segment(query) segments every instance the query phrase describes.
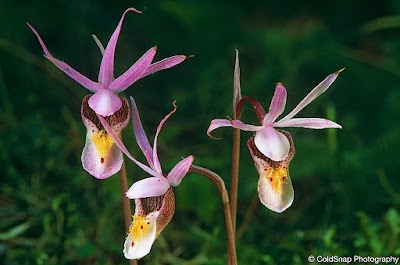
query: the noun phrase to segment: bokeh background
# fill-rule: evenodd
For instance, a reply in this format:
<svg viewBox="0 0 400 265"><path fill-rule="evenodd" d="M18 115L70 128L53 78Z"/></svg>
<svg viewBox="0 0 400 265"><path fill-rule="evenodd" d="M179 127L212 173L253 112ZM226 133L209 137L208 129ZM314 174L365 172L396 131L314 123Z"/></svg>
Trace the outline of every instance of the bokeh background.
<svg viewBox="0 0 400 265"><path fill-rule="evenodd" d="M142 15L128 13L117 45L115 71L117 76L124 71L151 46L158 45L157 60L176 54L195 55L182 64L139 81L122 94L136 98L145 129L152 139L159 121L172 109L172 101L177 100L178 110L164 127L159 140L159 153L165 172L183 157L192 154L196 157L195 163L219 173L229 185L231 141L232 130L225 128L214 132L224 140L214 142L205 133L211 119L231 115L232 84L235 47L240 53L242 94L256 97L267 109L277 81L283 82L288 91L287 113L317 84L330 73L342 68L346 68L329 90L299 114L303 117L325 117L336 121L343 126L342 130L289 129L293 137L297 153L291 164L290 171L295 191L295 200L292 206L282 214L271 212L259 203L256 194L258 176L245 144L251 133L242 132L238 220L238 255L240 264L307 264L307 255L372 256L400 256L400 184L399 177L400 123L400 2L395 0L369 1L236 1L220 0L68 1L64 0L4 1L0 2L0 264L128 264L121 252L125 236L118 176L101 181L96 180L82 169L80 159L85 133L80 114L80 102L88 92L46 60L36 38L25 23L30 22L39 32L52 53L95 81L102 56L90 34L96 34L105 45L114 30L124 10L131 5L143 11ZM201 176L190 173L175 191L177 208L174 218L155 243L152 252L138 264L224 264L226 238L220 198L215 187ZM131 152L144 162L129 126L122 134ZM127 162L129 184L147 175ZM249 105L243 111L243 121L256 123L255 113Z"/></svg>

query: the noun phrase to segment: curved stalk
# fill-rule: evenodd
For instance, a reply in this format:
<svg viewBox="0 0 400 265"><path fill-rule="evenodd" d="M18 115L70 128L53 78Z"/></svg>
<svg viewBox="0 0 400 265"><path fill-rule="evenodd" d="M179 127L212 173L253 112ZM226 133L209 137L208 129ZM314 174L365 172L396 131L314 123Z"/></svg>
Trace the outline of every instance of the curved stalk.
<svg viewBox="0 0 400 265"><path fill-rule="evenodd" d="M232 219L229 202L229 197L223 179L219 175L212 171L201 167L192 165L188 171L191 172L197 173L207 177L216 185L221 195L224 211L226 231L227 232L228 244L227 248L228 250L228 264L237 265L237 258L234 233L232 222Z"/></svg>

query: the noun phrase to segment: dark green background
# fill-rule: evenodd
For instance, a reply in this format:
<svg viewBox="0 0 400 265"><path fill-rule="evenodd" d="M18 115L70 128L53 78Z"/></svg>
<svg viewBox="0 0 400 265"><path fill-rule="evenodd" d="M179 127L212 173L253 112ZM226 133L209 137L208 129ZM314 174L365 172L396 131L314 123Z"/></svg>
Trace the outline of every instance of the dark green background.
<svg viewBox="0 0 400 265"><path fill-rule="evenodd" d="M235 47L240 50L242 94L256 97L267 109L277 81L283 82L288 91L287 114L317 84L330 73L342 68L346 69L328 91L300 113L299 117L324 117L335 120L344 127L340 130L316 130L289 128L295 143L297 153L292 162L290 171L295 191L295 200L292 206L282 214L271 212L260 204L255 196L258 176L245 144L251 133L242 132L242 140L238 216L239 237L237 245L240 264L307 264L307 255L373 256L400 255L400 182L398 177L400 140L400 1L217 1L213 0L117 1L0 1L0 264L128 264L122 256L122 245L125 237L117 175L99 182L82 170L80 158L86 132L80 118L80 103L88 91L70 79L42 56L42 50L26 23L31 23L40 33L52 54L96 81L101 55L90 34L95 34L106 45L125 8L132 6L143 11L142 15L128 13L117 45L115 69L116 76L122 73L151 46L158 45L157 60L176 54L195 55L182 64L139 81L122 94L135 96L145 129L151 140L159 122L172 108L172 101L177 100L178 110L166 124L159 138L159 154L165 173L178 161L191 153L196 157L195 164L209 168L220 174L229 185L231 139L232 129L220 129L213 135L225 137L222 141L211 140L205 133L210 121L231 114L232 84ZM226 239L220 198L215 187L201 176L190 173L176 190L177 209L174 218L155 243L152 252L138 264L224 264ZM140 160L145 161L135 143L130 124L123 133L126 145ZM147 175L128 161L129 184ZM258 122L250 106L246 106L242 118L249 123Z"/></svg>

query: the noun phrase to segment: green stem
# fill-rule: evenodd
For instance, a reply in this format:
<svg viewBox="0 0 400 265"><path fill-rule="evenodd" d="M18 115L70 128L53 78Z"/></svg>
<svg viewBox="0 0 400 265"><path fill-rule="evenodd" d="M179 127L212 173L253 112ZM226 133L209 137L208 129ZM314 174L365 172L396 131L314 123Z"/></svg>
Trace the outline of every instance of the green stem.
<svg viewBox="0 0 400 265"><path fill-rule="evenodd" d="M132 215L130 201L125 195L125 193L128 189L127 181L127 177L125 163L124 161L119 172L120 186L122 200L124 216L125 229L126 233L128 233L132 218ZM130 265L136 265L138 264L136 260L130 260Z"/></svg>
<svg viewBox="0 0 400 265"><path fill-rule="evenodd" d="M192 165L189 170L189 172L197 173L205 176L212 180L219 190L222 199L224 211L226 229L228 242L227 247L228 251L228 260L227 264L233 265L237 265L237 258L234 232L232 222L232 218L230 209L229 198L223 179L217 174L210 170L197 166Z"/></svg>

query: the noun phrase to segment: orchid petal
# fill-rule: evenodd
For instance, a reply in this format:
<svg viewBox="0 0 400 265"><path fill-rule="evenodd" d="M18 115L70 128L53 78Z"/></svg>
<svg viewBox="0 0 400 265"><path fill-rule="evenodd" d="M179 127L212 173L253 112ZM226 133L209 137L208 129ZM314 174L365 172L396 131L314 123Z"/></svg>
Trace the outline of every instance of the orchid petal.
<svg viewBox="0 0 400 265"><path fill-rule="evenodd" d="M61 70L71 78L77 82L84 87L93 92L95 92L100 88L99 84L89 79L80 73L64 62L61 61L52 56L37 31L28 23L27 24L34 33L39 41L40 44L44 52L46 58L49 60Z"/></svg>
<svg viewBox="0 0 400 265"><path fill-rule="evenodd" d="M122 168L123 158L121 150L114 143L114 141L110 135L104 130L93 109L91 109L88 102L91 96L92 95L88 95L83 98L81 109L81 114L82 120L87 130L85 146L82 153L82 164L84 169L97 178L101 179L106 178L116 173ZM108 122L110 122L111 131L118 137L119 132L126 127L129 121L129 104L127 100L123 98L123 106L113 115L107 118Z"/></svg>
<svg viewBox="0 0 400 265"><path fill-rule="evenodd" d="M110 138L106 135L104 131L100 131L94 123L88 119L81 112L82 116L82 120L87 130L86 137L85 145L83 149L81 159L83 168L90 174L96 178L100 179L104 179L109 177L113 175L119 171L122 165L123 160L121 151L115 146Z"/></svg>
<svg viewBox="0 0 400 265"><path fill-rule="evenodd" d="M233 85L234 89L233 94L233 113L235 118L238 118L236 111L237 105L241 98L240 76L239 56L239 53L237 49L235 49L235 59L234 76Z"/></svg>
<svg viewBox="0 0 400 265"><path fill-rule="evenodd" d="M342 126L332 121L320 118L294 118L287 120L283 121L279 121L273 124L274 127L300 127L314 129L336 128L342 128Z"/></svg>
<svg viewBox="0 0 400 265"><path fill-rule="evenodd" d="M146 71L150 65L156 53L156 46L150 49L130 67L127 71L110 83L109 89L115 92L121 92L123 91L134 83L141 78Z"/></svg>
<svg viewBox="0 0 400 265"><path fill-rule="evenodd" d="M176 102L174 101L173 103L174 109L167 115L163 118L157 128L157 129L154 140L153 149L153 161L154 169L161 174L162 174L162 169L158 158L157 149L157 144L158 136L160 132L163 125L167 120L177 109Z"/></svg>
<svg viewBox="0 0 400 265"><path fill-rule="evenodd" d="M193 156L190 156L186 158L177 163L174 167L169 173L167 177L168 180L171 186L175 187L179 186L179 185L188 172L191 165L192 165L194 158Z"/></svg>
<svg viewBox="0 0 400 265"><path fill-rule="evenodd" d="M264 116L262 124L265 125L269 125L273 123L277 118L278 116L282 114L285 108L287 93L285 87L279 82L276 87L269 109L269 112Z"/></svg>
<svg viewBox="0 0 400 265"><path fill-rule="evenodd" d="M124 18L127 12L132 11L139 13L141 13L141 12L133 8L128 8L123 14L116 29L115 30L110 39L105 50L101 63L98 77L99 83L104 87L102 88L107 88L109 84L113 81L114 77L114 58L116 46L121 29Z"/></svg>
<svg viewBox="0 0 400 265"><path fill-rule="evenodd" d="M130 199L134 199L150 197L160 196L166 193L167 191L170 187L170 185L165 177L150 177L143 179L136 182L131 186L125 194Z"/></svg>
<svg viewBox="0 0 400 265"><path fill-rule="evenodd" d="M291 180L287 170L280 168L275 169L271 167L267 167L263 174L260 174L258 184L258 188L259 198L263 205L264 205L271 210L280 213L287 209L292 205L294 198L294 192Z"/></svg>
<svg viewBox="0 0 400 265"><path fill-rule="evenodd" d="M123 161L121 150L115 145L111 144L111 148L104 148L101 145L100 148L105 152L100 152L93 140L100 132L95 128L94 124L87 120L84 123L87 129L85 145L83 149L81 159L83 168L91 175L98 179L104 179L109 177L117 173L121 169Z"/></svg>
<svg viewBox="0 0 400 265"><path fill-rule="evenodd" d="M261 130L265 127L263 126L258 126L246 124L239 120L233 120L219 119L215 119L211 121L211 122L208 129L207 130L207 134L211 137L213 138L210 133L214 130L221 127L231 127L240 129L246 131L257 131Z"/></svg>
<svg viewBox="0 0 400 265"><path fill-rule="evenodd" d="M232 122L231 120L221 119L215 119L213 120L212 120L207 130L207 135L211 137L212 138L214 138L211 134L212 131L219 128L224 127L232 127Z"/></svg>
<svg viewBox="0 0 400 265"><path fill-rule="evenodd" d="M145 165L134 158L127 149L119 137L115 134L110 126L107 122L102 116L98 115L97 115L102 125L106 131L112 138L115 144L120 148L122 152L138 166L145 171L151 175L155 177L163 177L161 174L155 171L151 168Z"/></svg>
<svg viewBox="0 0 400 265"><path fill-rule="evenodd" d="M286 136L272 127L268 126L261 130L256 133L254 141L256 146L261 153L272 160L277 161L281 161L285 159L289 152L290 146L289 141Z"/></svg>
<svg viewBox="0 0 400 265"><path fill-rule="evenodd" d="M164 59L160 61L150 64L150 66L146 69L145 73L139 78L142 78L146 76L157 72L163 70L170 68L183 62L187 57L188 56L180 55L176 55Z"/></svg>
<svg viewBox="0 0 400 265"><path fill-rule="evenodd" d="M330 86L335 80L339 74L341 72L345 69L343 68L329 75L320 83L302 100L290 113L280 120L281 121L286 121L292 118L293 117L309 104L316 98L327 90Z"/></svg>
<svg viewBox="0 0 400 265"><path fill-rule="evenodd" d="M259 131L264 129L266 127L264 126L258 126L254 125L246 124L239 120L232 120L232 127L240 129L244 131Z"/></svg>
<svg viewBox="0 0 400 265"><path fill-rule="evenodd" d="M122 104L121 99L111 91L104 89L100 89L93 95L89 98L89 105L96 113L105 117L109 116L113 114L121 108Z"/></svg>
<svg viewBox="0 0 400 265"><path fill-rule="evenodd" d="M152 153L153 151L143 128L139 114L135 101L133 97L130 97L131 102L132 106L132 119L133 129L135 136L136 139L139 146L146 158L151 168L152 166L153 168L153 155Z"/></svg>
<svg viewBox="0 0 400 265"><path fill-rule="evenodd" d="M126 259L139 259L147 255L150 251L153 244L157 237L157 227L156 222L160 212L156 211L143 216L134 215L133 218L134 218L129 230L129 234L127 236L124 244L124 248L123 252Z"/></svg>
<svg viewBox="0 0 400 265"><path fill-rule="evenodd" d="M104 56L105 50L104 46L103 45L96 35L94 34L92 34L92 38L93 38L100 51L102 55L103 56Z"/></svg>
<svg viewBox="0 0 400 265"><path fill-rule="evenodd" d="M282 130L281 133L287 137L290 146L288 155L282 161L273 161L261 153L259 151L255 144L254 137L251 138L246 142L259 175L258 190L260 201L268 208L276 212L281 213L292 204L294 197L294 192L288 170L291 159L295 156L295 149L291 135L286 131Z"/></svg>

